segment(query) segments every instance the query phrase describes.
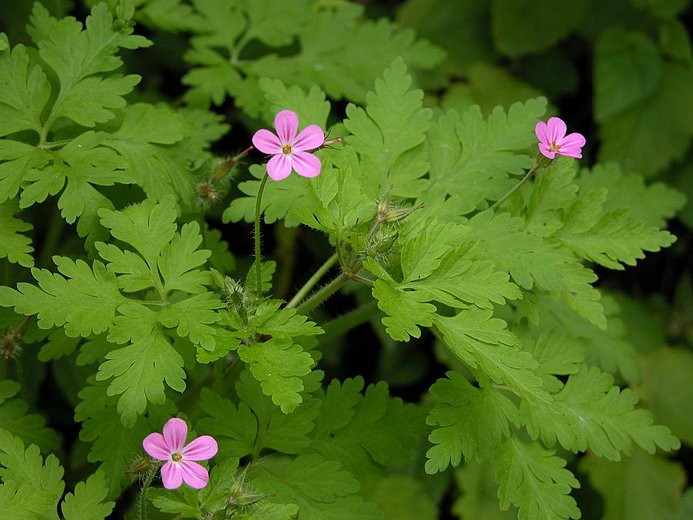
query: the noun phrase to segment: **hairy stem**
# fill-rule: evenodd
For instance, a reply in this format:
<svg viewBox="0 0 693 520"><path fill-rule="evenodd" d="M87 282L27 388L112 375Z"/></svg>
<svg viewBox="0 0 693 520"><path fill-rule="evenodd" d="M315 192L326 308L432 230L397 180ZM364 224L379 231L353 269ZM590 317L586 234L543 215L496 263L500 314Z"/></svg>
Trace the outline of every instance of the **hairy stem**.
<svg viewBox="0 0 693 520"><path fill-rule="evenodd" d="M343 272L322 288L312 296L297 307L297 312L303 314L307 314L337 291L352 278L349 274Z"/></svg>
<svg viewBox="0 0 693 520"><path fill-rule="evenodd" d="M337 261L338 258L337 252L330 256L311 277L299 290L286 306L286 308L292 308L297 306L327 272Z"/></svg>
<svg viewBox="0 0 693 520"><path fill-rule="evenodd" d="M268 177L268 175L264 175L260 184L256 198L255 219L254 233L255 247L255 264L257 280L257 294L262 295L262 284L261 261L261 244L260 229L261 207L261 200Z"/></svg>
<svg viewBox="0 0 693 520"><path fill-rule="evenodd" d="M138 516L139 520L146 520L147 516L147 496L148 490L155 475L157 470L156 468L149 470L146 476L139 494L139 507Z"/></svg>

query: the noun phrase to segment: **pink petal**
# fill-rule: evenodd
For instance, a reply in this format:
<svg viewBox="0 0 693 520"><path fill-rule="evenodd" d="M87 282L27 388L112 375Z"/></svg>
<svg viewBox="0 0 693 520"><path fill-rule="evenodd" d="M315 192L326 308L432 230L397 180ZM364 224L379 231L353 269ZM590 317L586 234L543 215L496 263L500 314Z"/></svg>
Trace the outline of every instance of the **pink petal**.
<svg viewBox="0 0 693 520"><path fill-rule="evenodd" d="M209 480L209 475L206 469L198 463L184 460L179 463L182 469L182 477L185 483L191 487L197 489L201 489L205 487Z"/></svg>
<svg viewBox="0 0 693 520"><path fill-rule="evenodd" d="M183 468L181 467L181 463L175 463L170 461L164 464L161 469L161 475L163 484L166 489L175 489L181 486L183 479Z"/></svg>
<svg viewBox="0 0 693 520"><path fill-rule="evenodd" d="M555 152L551 151L547 145L543 143L539 143L539 149L541 153L545 156L550 159L554 159L555 157Z"/></svg>
<svg viewBox="0 0 693 520"><path fill-rule="evenodd" d="M582 158L581 149L582 148L576 147L561 147L560 151L556 152L560 155L581 159Z"/></svg>
<svg viewBox="0 0 693 520"><path fill-rule="evenodd" d="M184 448L182 452L184 459L193 461L206 460L211 458L217 454L218 446L216 441L212 436L204 435L197 438L191 442Z"/></svg>
<svg viewBox="0 0 693 520"><path fill-rule="evenodd" d="M321 170L321 161L315 156L309 153L301 151L291 153L292 165L298 174L304 177L315 177L319 175Z"/></svg>
<svg viewBox="0 0 693 520"><path fill-rule="evenodd" d="M188 430L186 422L179 418L172 418L167 421L163 428L163 436L170 453L179 452L184 448Z"/></svg>
<svg viewBox="0 0 693 520"><path fill-rule="evenodd" d="M254 147L263 153L270 154L274 154L281 153L282 149L281 143L276 135L265 129L261 129L254 134L252 140Z"/></svg>
<svg viewBox="0 0 693 520"><path fill-rule="evenodd" d="M536 124L535 129L535 134L538 139L541 143L547 144L551 143L549 142L550 137L546 123L540 121Z"/></svg>
<svg viewBox="0 0 693 520"><path fill-rule="evenodd" d="M325 138L324 133L320 127L316 125L310 125L303 129L292 144L292 151L304 151L317 149L319 147L324 143Z"/></svg>
<svg viewBox="0 0 693 520"><path fill-rule="evenodd" d="M292 167L291 165L291 161L287 155L283 154L279 154L273 156L268 162L266 167L268 175L275 181L280 181L288 177L291 172Z"/></svg>
<svg viewBox="0 0 693 520"><path fill-rule="evenodd" d="M571 133L563 138L559 144L561 146L561 150L565 147L575 148L573 147L582 148L586 143L586 139L582 134L578 133Z"/></svg>
<svg viewBox="0 0 693 520"><path fill-rule="evenodd" d="M147 454L156 459L161 460L169 460L171 453L168 448L167 444L162 434L156 432L150 434L143 439L143 447Z"/></svg>
<svg viewBox="0 0 693 520"><path fill-rule="evenodd" d="M565 122L561 119L557 117L553 117L549 119L547 124L550 141L550 143L558 143L565 136L567 129Z"/></svg>
<svg viewBox="0 0 693 520"><path fill-rule="evenodd" d="M283 110L276 115L274 121L278 136L282 144L289 144L293 142L297 132L298 126L298 117L296 113L290 110Z"/></svg>

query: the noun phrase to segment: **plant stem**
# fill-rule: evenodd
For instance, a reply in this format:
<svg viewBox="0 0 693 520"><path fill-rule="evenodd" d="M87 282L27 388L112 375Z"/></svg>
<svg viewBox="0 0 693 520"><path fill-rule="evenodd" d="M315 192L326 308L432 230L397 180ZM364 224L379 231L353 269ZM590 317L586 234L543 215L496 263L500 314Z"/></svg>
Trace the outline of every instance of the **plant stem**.
<svg viewBox="0 0 693 520"><path fill-rule="evenodd" d="M352 278L349 274L343 272L326 285L322 287L319 291L296 308L298 313L307 314L337 291Z"/></svg>
<svg viewBox="0 0 693 520"><path fill-rule="evenodd" d="M377 300L372 300L322 325L325 333L321 338L321 342L344 333L366 322L372 318L382 313L377 309Z"/></svg>
<svg viewBox="0 0 693 520"><path fill-rule="evenodd" d="M508 192L500 199L495 202L489 209L494 209L498 207L502 204L511 196L525 184L536 172L539 168L540 164L538 163L533 166L521 180Z"/></svg>
<svg viewBox="0 0 693 520"><path fill-rule="evenodd" d="M156 474L157 469L150 469L147 474L139 494L139 520L146 520L147 516L147 493L155 474Z"/></svg>
<svg viewBox="0 0 693 520"><path fill-rule="evenodd" d="M311 277L299 290L286 306L286 308L292 308L297 306L306 296L310 291L332 266L337 262L338 258L337 252L335 253L325 261Z"/></svg>
<svg viewBox="0 0 693 520"><path fill-rule="evenodd" d="M261 206L261 201L263 193L268 177L268 175L264 175L259 187L256 199L255 222L254 232L255 246L255 264L257 280L257 294L262 295L262 284L261 261L261 247L260 228Z"/></svg>

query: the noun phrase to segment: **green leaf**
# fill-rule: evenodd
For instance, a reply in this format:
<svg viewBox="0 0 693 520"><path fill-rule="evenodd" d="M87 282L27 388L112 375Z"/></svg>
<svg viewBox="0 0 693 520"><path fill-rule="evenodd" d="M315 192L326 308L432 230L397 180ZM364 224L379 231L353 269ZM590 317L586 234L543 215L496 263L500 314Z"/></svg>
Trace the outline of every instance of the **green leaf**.
<svg viewBox="0 0 693 520"><path fill-rule="evenodd" d="M152 431L144 418L140 416L132 428L125 428L116 410L118 398L106 395L106 384L90 382L78 393L81 401L75 408L75 420L83 424L79 434L80 441L90 444L87 460L93 463L99 463L99 469L106 478L106 485L108 489L108 498L114 499L120 496L122 490L131 484L131 479L126 472L134 460L133 456L141 452L143 438Z"/></svg>
<svg viewBox="0 0 693 520"><path fill-rule="evenodd" d="M422 107L423 92L419 90L411 90L411 78L407 74L407 69L402 59L396 59L385 72L382 79L376 80L374 92L370 92L366 98L367 104L365 110L352 104L347 106L347 118L344 122L345 127L352 134L345 138L345 142L354 148L359 156L360 170L356 176L366 188L367 193L378 193L381 187L392 185L392 193L396 195L415 196L425 181L417 181L426 171L426 164L422 163L419 168L412 170L405 159L405 153L424 142L426 132L430 125L431 111Z"/></svg>
<svg viewBox="0 0 693 520"><path fill-rule="evenodd" d="M274 496L273 502L299 505L299 518L307 520L381 520L383 516L373 503L364 501L356 494L361 486L351 473L341 470L338 462L330 461L316 454L303 454L290 461L273 458L269 458L261 464L256 465L257 476L252 480L252 484L262 493Z"/></svg>
<svg viewBox="0 0 693 520"><path fill-rule="evenodd" d="M595 454L608 460L619 461L622 453L630 454L633 441L649 453L653 453L657 447L668 451L680 447L680 443L665 426L652 425L652 416L648 411L634 408L638 400L638 395L628 389L621 390L613 384L613 378L593 366L571 376L563 389L554 396L556 407L536 407L521 405L522 414L529 433L535 439L540 436L545 444L552 445L557 441L565 448L575 452L584 451L589 447Z"/></svg>
<svg viewBox="0 0 693 520"><path fill-rule="evenodd" d="M189 337L190 341L208 351L213 351L216 345L215 330L211 325L219 321L220 317L216 310L226 306L217 297L208 291L165 307L159 314L158 320L166 327L175 329L179 337Z"/></svg>
<svg viewBox="0 0 693 520"><path fill-rule="evenodd" d="M25 175L35 168L41 168L47 164L51 159L51 155L48 151L39 149L33 146L17 141L6 139L0 139L0 182L0 203L4 202L15 197L19 191Z"/></svg>
<svg viewBox="0 0 693 520"><path fill-rule="evenodd" d="M415 458L427 432L425 427L423 410L411 404L404 404L401 399L391 397L384 382L369 386L363 396L361 392L365 385L362 377L340 381L332 380L325 392L311 447L328 459L339 461L343 468L355 475L363 482L372 482L382 477L382 467L408 463Z"/></svg>
<svg viewBox="0 0 693 520"><path fill-rule="evenodd" d="M427 294L417 291L406 291L399 288L394 283L378 279L374 284L372 291L373 296L378 302L378 307L389 316L381 318L388 334L397 341L407 341L411 337L420 337L421 333L420 326L430 327L433 323L436 307L426 301L430 299Z"/></svg>
<svg viewBox="0 0 693 520"><path fill-rule="evenodd" d="M498 50L509 56L518 56L534 53L548 48L562 39L579 26L585 16L589 12L590 2L585 0L493 0L491 12L492 16L492 29L494 41ZM526 24L516 23L522 18L532 22Z"/></svg>
<svg viewBox="0 0 693 520"><path fill-rule="evenodd" d="M91 268L82 260L74 261L68 258L57 256L53 258L61 274L52 273L44 269L32 268L32 274L38 283L38 286L22 282L18 284L18 291L5 287L0 287L0 300L3 306L12 307L20 314L37 315L39 327L47 329L57 326L64 326L66 334L71 337L81 336L86 337L106 331L112 325L116 312L116 308L125 301L119 292L115 276L106 270L102 263L95 261Z"/></svg>
<svg viewBox="0 0 693 520"><path fill-rule="evenodd" d="M107 361L100 365L96 377L99 382L113 377L107 391L109 396L120 395L117 407L121 420L126 427L131 427L135 424L137 417L145 412L148 403L161 404L165 403L164 380L170 388L182 393L185 388L185 376L183 359L163 333L157 323L157 314L143 305L135 303L122 304L118 309L119 314L109 334L109 341L119 343L130 342L128 346L109 352L106 356Z"/></svg>
<svg viewBox="0 0 693 520"><path fill-rule="evenodd" d="M398 475L391 475L377 481L374 485L364 490L365 497L375 503L383 512L386 518L402 520L438 520L438 508L431 497L427 493L422 481L410 476Z"/></svg>
<svg viewBox="0 0 693 520"><path fill-rule="evenodd" d="M302 377L308 374L315 363L311 355L289 339L279 338L273 338L267 341L261 342L251 340L249 346L241 345L238 349L238 354L241 359L248 364L253 375L261 383L263 392L272 398L273 402L285 413L291 413L302 401L301 393L304 389Z"/></svg>
<svg viewBox="0 0 693 520"><path fill-rule="evenodd" d="M475 371L495 382L505 384L516 394L530 402L546 404L549 398L540 378L534 371L539 365L528 352L519 349L517 337L507 330L505 321L492 317L492 311L472 308L461 311L453 317L444 317L436 316L434 322L449 349L462 361Z"/></svg>
<svg viewBox="0 0 693 520"><path fill-rule="evenodd" d="M505 510L512 504L519 509L518 514L519 520L539 520L578 519L581 515L574 499L570 496L571 488L580 488L579 483L570 471L564 468L567 462L535 443L527 444L511 437L499 447L493 461L496 473L496 480L499 486L498 493L501 509Z"/></svg>
<svg viewBox="0 0 693 520"><path fill-rule="evenodd" d="M202 151L207 145L207 140L219 138L227 129L215 119L197 121L197 112L171 109L170 107L137 103L125 108L122 123L111 133L99 133L99 140L102 145L116 151L127 166L127 170L135 183L141 186L149 198L160 200L172 195L190 206L194 194L194 180L188 162L204 155ZM204 134L208 132L214 132L208 137Z"/></svg>
<svg viewBox="0 0 693 520"><path fill-rule="evenodd" d="M603 520L649 520L653 518L675 518L682 504L681 495L686 481L685 470L680 464L647 454L640 450L635 450L632 457L616 463L590 456L581 460L580 469L586 472L592 485L602 496L604 504Z"/></svg>
<svg viewBox="0 0 693 520"><path fill-rule="evenodd" d="M456 5L444 0L409 0L398 7L397 22L405 27L413 28L419 36L428 40L444 49L447 55L445 61L438 67L460 77L466 73L472 64L492 61L495 57L490 31L488 2L481 0L471 1Z"/></svg>
<svg viewBox="0 0 693 520"><path fill-rule="evenodd" d="M89 127L105 122L114 117L113 110L125 107L124 95L130 92L140 79L137 75L102 75L120 67L122 60L115 55L119 48L134 49L148 46L152 43L142 36L132 35L132 28L126 25L115 31L113 18L106 4L95 6L86 22L85 31L81 23L69 16L60 20L51 17L46 9L40 4L35 4L31 18L30 34L38 46L41 58L55 73L59 81L60 89L47 122L49 125L62 116L80 125Z"/></svg>
<svg viewBox="0 0 693 520"><path fill-rule="evenodd" d="M657 88L660 78L662 61L657 47L645 33L635 31L627 32L619 27L614 27L603 32L597 41L595 47L594 82L595 86L594 97L595 118L599 121L603 121L653 94Z"/></svg>
<svg viewBox="0 0 693 520"><path fill-rule="evenodd" d="M486 210L474 216L468 223L470 232L465 239L477 242L482 258L492 258L497 268L509 272L514 282L524 289L538 288L550 292L555 299L564 301L579 314L601 328L607 327L603 308L600 302L601 294L591 285L596 279L596 275L585 267L569 252L537 237L521 230L524 221L504 213L495 215Z"/></svg>
<svg viewBox="0 0 693 520"><path fill-rule="evenodd" d="M31 245L31 239L19 233L28 231L32 229L32 225L13 217L18 210L18 207L15 201L12 201L0 204L0 258L7 258L10 263L18 263L25 267L33 267L34 261L32 254L33 248Z"/></svg>
<svg viewBox="0 0 693 520"><path fill-rule="evenodd" d="M496 107L485 121L479 106L474 106L459 116L455 111L450 111L435 122L428 133L428 144L430 165L430 188L420 197L427 202L438 200L446 194L450 195L457 215L468 213L485 199L496 200L505 194L517 181L508 181L508 175L522 175L534 162L526 153L529 146L537 143L533 128L546 110L546 98L536 98L523 103L514 103L506 113L501 107Z"/></svg>
<svg viewBox="0 0 693 520"><path fill-rule="evenodd" d="M690 351L679 348L662 347L639 360L642 373L642 384L636 388L652 414L656 422L664 424L671 428L673 434L689 445L693 445L693 389L689 383L693 375L693 355Z"/></svg>
<svg viewBox="0 0 693 520"><path fill-rule="evenodd" d="M237 405L208 390L202 390L200 407L210 416L199 421L200 430L215 436L218 441L221 455L241 458L248 455L256 455L267 449L289 454L297 454L304 450L311 442L307 434L313 430L319 410L319 401L309 397L289 415L282 413L263 392L259 384L247 370L240 375L236 388L241 400Z"/></svg>
<svg viewBox="0 0 693 520"><path fill-rule="evenodd" d="M102 224L109 229L113 237L132 245L142 256L151 270L155 269L159 255L174 238L176 231L175 221L177 216L175 203L172 197L168 197L159 204L149 198L140 204L128 207L120 211L115 211L103 209L99 212Z"/></svg>
<svg viewBox="0 0 693 520"><path fill-rule="evenodd" d="M89 477L85 482L81 482L76 485L74 493L68 493L65 497L61 505L61 510L66 520L94 520L105 519L110 514L116 502L104 502L108 493L105 478L102 472L96 472Z"/></svg>
<svg viewBox="0 0 693 520"><path fill-rule="evenodd" d="M663 64L660 85L656 92L640 103L612 117L602 124L602 144L598 156L600 161L618 161L628 170L651 176L663 171L672 163L683 158L688 151L693 130L693 70L689 67L674 63L668 62Z"/></svg>
<svg viewBox="0 0 693 520"><path fill-rule="evenodd" d="M479 464L472 461L466 463L455 471L455 479L459 488L462 493L453 504L452 512L462 519L466 518L490 520L516 520L517 516L514 511L501 511L497 494L497 486L494 479L493 468L490 463Z"/></svg>
<svg viewBox="0 0 693 520"><path fill-rule="evenodd" d="M57 449L59 445L59 440L56 432L45 426L45 420L42 416L35 414L28 414L29 405L22 399L16 396L20 389L20 385L13 380L2 380L0 384L0 424L7 433L19 436L28 444L35 444L44 452L51 452Z"/></svg>
<svg viewBox="0 0 693 520"><path fill-rule="evenodd" d="M429 389L436 401L427 418L427 424L436 427L429 436L429 441L435 445L427 450L426 472L430 474L446 470L449 464L457 468L463 457L465 461L481 461L490 457L503 439L510 436L510 423L519 426L518 409L512 401L491 387L474 388L463 376L455 372L447 372L447 379L440 379Z"/></svg>
<svg viewBox="0 0 693 520"><path fill-rule="evenodd" d="M64 484L62 480L64 471L55 455L48 455L45 460L41 457L38 447L33 445L26 448L20 438L14 436L5 430L0 429L0 493L0 508L6 516L20 520L39 518L55 518L58 502L63 494Z"/></svg>
<svg viewBox="0 0 693 520"><path fill-rule="evenodd" d="M325 94L317 86L313 85L308 92L296 85L287 86L281 80L266 78L260 78L258 84L269 104L266 111L265 121L273 124L274 116L280 111L286 109L292 110L297 113L300 123L303 127L313 124L325 129L330 111L330 103L325 98ZM296 6L292 6L291 11L295 10Z"/></svg>
<svg viewBox="0 0 693 520"><path fill-rule="evenodd" d="M617 163L596 164L591 170L583 169L576 181L580 188L580 193L588 193L599 188L607 188L607 196L602 209L603 213L628 208L631 218L641 221L648 227L664 228L666 220L673 218L685 203L685 196L680 192L660 182L646 184L641 174L623 173Z"/></svg>
<svg viewBox="0 0 693 520"><path fill-rule="evenodd" d="M23 45L18 45L11 50L3 50L0 55L0 100L0 136L5 136L24 130L33 130L39 135L43 126L41 119L41 114L45 107L51 92L51 87L47 80L46 75L40 66L31 64L27 50Z"/></svg>

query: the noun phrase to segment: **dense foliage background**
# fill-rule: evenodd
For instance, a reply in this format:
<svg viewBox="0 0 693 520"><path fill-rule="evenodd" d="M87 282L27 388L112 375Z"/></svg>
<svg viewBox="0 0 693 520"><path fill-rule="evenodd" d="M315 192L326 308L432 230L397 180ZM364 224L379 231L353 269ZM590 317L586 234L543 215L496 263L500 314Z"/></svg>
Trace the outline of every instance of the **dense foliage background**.
<svg viewBox="0 0 693 520"><path fill-rule="evenodd" d="M612 430L603 445L558 450L581 484L571 492L585 518L682 520L693 517L693 492L686 486L693 464L693 120L693 58L688 27L693 15L689 0L425 0L348 2L340 0L111 0L99 8L96 1L6 1L0 7L0 130L0 178L0 284L10 287L38 280L44 293L0 292L0 421L0 462L0 502L23 498L2 467L22 458L27 467L40 467L39 452L23 451L30 443L60 458L67 492L100 468L72 497L80 506L61 510L70 519L88 502L115 501L114 518L135 514L137 487L126 473L144 436L181 409L198 431L222 436L252 410L281 426L248 457L258 458L262 449L299 455L319 412L305 403L284 423L268 398L282 392L258 386L245 370L234 390L242 402L227 415L215 391L223 394L226 371L213 377L188 354L188 390L154 407L163 375L147 396L128 394L129 380L106 396L105 387L123 373L126 360L108 356L107 317L85 304L79 291L53 302L43 295L69 294L70 286L50 277L32 278L30 266L56 271L53 255L65 257L59 270L70 277L91 276L93 296L110 287L106 269L89 262L128 263L126 243L171 275L170 287L200 296L195 305L160 319L185 341L204 347L210 337L199 305L205 278L186 277L208 259L195 253L199 246L213 251L207 265L235 279L244 279L251 264L254 195L263 172L255 153L227 171L218 165L248 147L253 131L269 125L278 109L289 107L340 136L355 134L354 148L370 146L353 105L378 107L382 121L410 102L418 115L413 87L422 89L444 144L446 110L491 116L498 105L510 112L508 126L558 115L588 138L580 167L597 167L580 175L580 197L594 187L609 188L608 210L624 207L648 226L667 227L677 241L640 261L639 253L669 245L663 234L652 234L634 253L627 247L586 259L594 268L609 324L607 331L564 327L591 345L588 355L621 387L636 391L658 425L665 425L682 442L679 451L651 455L637 447L617 463L608 450L628 451ZM518 490L499 490L491 463L466 445L463 464L426 457L429 432L445 420L424 422L424 416L454 388L472 393L479 389L457 375L436 384L451 368L468 377L471 372L444 348L442 323L435 334L400 320L387 304L367 306L372 289L352 283L310 316L327 331L313 346L314 322L290 322L319 362L325 388L336 377L324 399L340 403L320 425L345 422L339 447L325 443L318 455L304 453L277 470L278 481L336 481L301 502L301 518L383 518L361 503L372 501L391 519L461 518L490 520L517 517L517 505L531 502L519 476L513 483ZM290 206L303 195L298 181L266 193L263 246L275 298L288 300L335 249L321 229L330 215L306 216ZM494 151L479 158L480 168L525 171L531 163L511 163L504 153L528 148L533 141L502 145L482 123L468 125L476 146ZM402 206L418 197L417 155L401 158L402 182L392 193ZM344 221L373 213L378 202L340 185ZM557 166L553 176L565 185L542 185L560 199L545 203L541 225L550 226L571 181L570 166ZM170 499L159 490L151 491L158 510L171 512L198 499L186 490ZM296 508L244 510L232 518L291 518ZM153 362L176 391L184 380L165 354ZM561 384L578 369L567 350L554 361ZM536 506L550 518L575 518L571 505L557 499L555 507ZM125 320L108 334L110 343L125 344L136 337ZM586 388L606 393L612 384L591 372L580 372ZM247 493L280 486L268 476L251 474ZM57 462L47 460L26 482L51 481ZM417 137L413 126L390 129L393 147ZM486 307L512 299L513 290L489 275L499 293ZM139 237L127 224L138 220L162 223ZM449 189L462 202L480 208L465 185ZM546 494L562 497L575 485L566 477ZM598 311L577 302L585 322L599 323ZM90 37L80 39L76 21L91 15ZM107 49L77 71L81 59L100 44ZM325 157L337 169L346 167L337 150L327 150ZM243 433L223 444L221 454L233 455ZM666 450L675 447L661 431L650 440ZM497 312L508 322L516 312L533 317L529 307ZM239 482L235 463L216 469L231 475L224 482ZM77 326L59 308L67 302L76 306ZM321 395L319 378L304 380L306 391ZM297 393L273 403L293 412ZM357 307L362 310L348 322L330 321ZM180 259L164 251L168 242L181 244ZM67 150L61 161L47 156L52 147ZM46 498L62 494L62 487L45 485ZM374 169L389 151L372 150ZM615 227L612 241L636 230ZM501 187L489 200L497 200L519 177ZM382 281L378 256L368 268ZM534 518L531 507L519 505L521 518ZM332 500L340 506L322 511L316 504ZM530 327L517 335L537 340ZM407 101L387 107L388 96ZM321 225L297 226L313 218ZM401 234L417 235L414 225Z"/></svg>

